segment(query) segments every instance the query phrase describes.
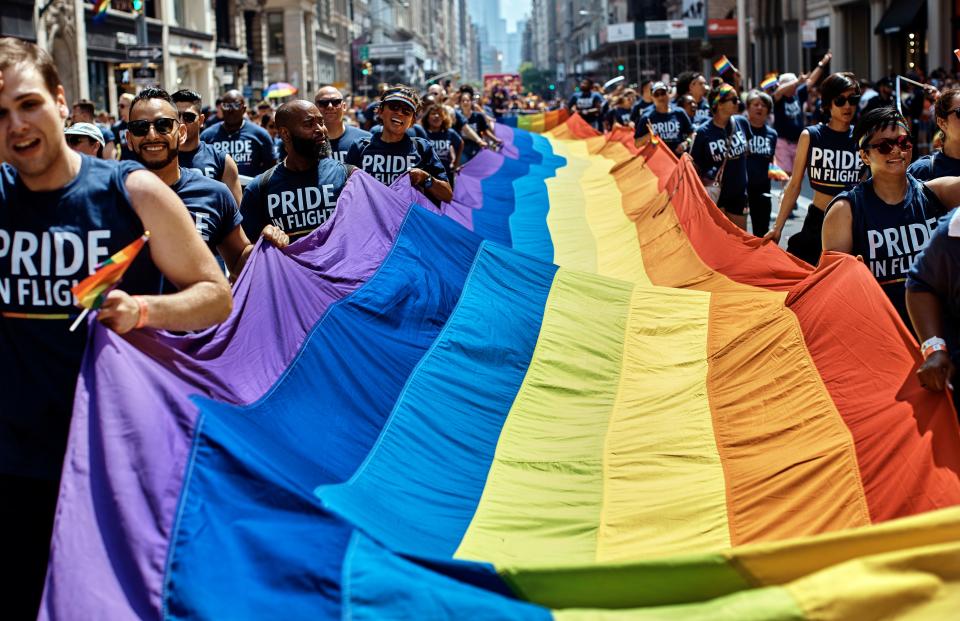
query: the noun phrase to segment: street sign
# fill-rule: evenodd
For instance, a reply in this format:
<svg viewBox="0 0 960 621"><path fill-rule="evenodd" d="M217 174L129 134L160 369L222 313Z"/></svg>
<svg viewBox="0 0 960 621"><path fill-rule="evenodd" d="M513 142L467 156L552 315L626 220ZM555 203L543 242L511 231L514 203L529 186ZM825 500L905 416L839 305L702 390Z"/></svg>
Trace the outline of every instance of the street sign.
<svg viewBox="0 0 960 621"><path fill-rule="evenodd" d="M364 61L369 60L369 45L360 45L359 48L359 60Z"/></svg>
<svg viewBox="0 0 960 621"><path fill-rule="evenodd" d="M137 46L128 48L127 53L128 59L136 59L149 61L159 59L162 55L162 51L160 48L153 46Z"/></svg>
<svg viewBox="0 0 960 621"><path fill-rule="evenodd" d="M135 80L142 81L156 81L157 72L156 68L150 67L137 67L133 69L133 76Z"/></svg>
<svg viewBox="0 0 960 621"><path fill-rule="evenodd" d="M134 46L137 44L138 40L136 35L132 33L122 32L116 32L116 39L118 44L128 46Z"/></svg>
<svg viewBox="0 0 960 621"><path fill-rule="evenodd" d="M811 48L816 46L817 38L817 22L810 20L805 20L801 22L802 43L803 47Z"/></svg>

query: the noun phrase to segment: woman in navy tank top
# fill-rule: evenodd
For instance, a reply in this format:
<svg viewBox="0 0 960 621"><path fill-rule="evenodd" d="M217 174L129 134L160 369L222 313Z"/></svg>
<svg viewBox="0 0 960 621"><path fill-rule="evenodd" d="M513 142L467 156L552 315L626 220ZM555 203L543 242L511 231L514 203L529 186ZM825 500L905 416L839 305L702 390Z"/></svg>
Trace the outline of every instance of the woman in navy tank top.
<svg viewBox="0 0 960 621"><path fill-rule="evenodd" d="M825 209L833 197L855 186L859 181L861 163L853 137L852 124L860 98L859 84L853 73L834 73L824 80L821 91L824 113L829 119L829 123L809 126L801 133L790 181L784 191L775 225L764 237L765 241L779 242L785 222L797 203L805 173L814 192L813 203L809 209L801 231L789 238L787 251L813 265L817 265L822 250L821 233Z"/></svg>
<svg viewBox="0 0 960 621"><path fill-rule="evenodd" d="M907 326L911 325L905 303L905 279L917 256L926 247L940 217L948 211L944 205L956 205L960 198L960 177L945 177L923 183L907 173L913 147L907 122L892 106L868 111L857 124L853 137L859 147L859 157L870 170L871 177L851 190L840 194L829 204L822 231L823 248L859 256L877 280Z"/></svg>

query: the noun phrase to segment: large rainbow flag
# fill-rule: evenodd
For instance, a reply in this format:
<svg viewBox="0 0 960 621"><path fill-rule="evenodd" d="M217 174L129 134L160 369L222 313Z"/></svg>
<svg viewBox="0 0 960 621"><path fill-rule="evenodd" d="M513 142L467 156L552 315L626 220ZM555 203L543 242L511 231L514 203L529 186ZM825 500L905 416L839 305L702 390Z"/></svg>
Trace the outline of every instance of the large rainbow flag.
<svg viewBox="0 0 960 621"><path fill-rule="evenodd" d="M817 270L739 231L709 202L690 165L656 144L637 154L627 133L598 136L582 120L543 116L536 133L501 125L502 152L481 152L458 179L454 202L435 210L403 177L390 189L357 172L344 190L331 221L283 251L259 244L235 286L234 314L222 325L197 335L134 332L123 338L95 324L81 371L41 618L286 619L946 619L960 607L960 434L949 398L922 390L915 377L916 345L866 268L848 256L828 255Z"/></svg>

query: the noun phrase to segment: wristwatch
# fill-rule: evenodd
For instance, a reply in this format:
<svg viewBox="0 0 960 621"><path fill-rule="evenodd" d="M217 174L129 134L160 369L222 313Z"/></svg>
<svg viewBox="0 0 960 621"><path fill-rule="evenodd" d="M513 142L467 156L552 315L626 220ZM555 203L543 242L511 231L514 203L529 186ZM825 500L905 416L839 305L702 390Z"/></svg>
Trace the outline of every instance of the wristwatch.
<svg viewBox="0 0 960 621"><path fill-rule="evenodd" d="M428 175L428 177L424 180L423 185L424 190L431 188L435 179L431 176L433 175Z"/></svg>

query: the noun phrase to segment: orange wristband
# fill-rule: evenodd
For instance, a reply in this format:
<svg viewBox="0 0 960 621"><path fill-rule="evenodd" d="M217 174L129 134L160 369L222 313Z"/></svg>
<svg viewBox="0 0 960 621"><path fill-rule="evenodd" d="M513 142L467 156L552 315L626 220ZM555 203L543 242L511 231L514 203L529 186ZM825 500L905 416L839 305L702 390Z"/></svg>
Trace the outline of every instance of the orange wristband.
<svg viewBox="0 0 960 621"><path fill-rule="evenodd" d="M148 308L146 300L141 296L133 296L133 299L138 303L139 309L138 321L133 329L141 329L146 325L148 318Z"/></svg>

